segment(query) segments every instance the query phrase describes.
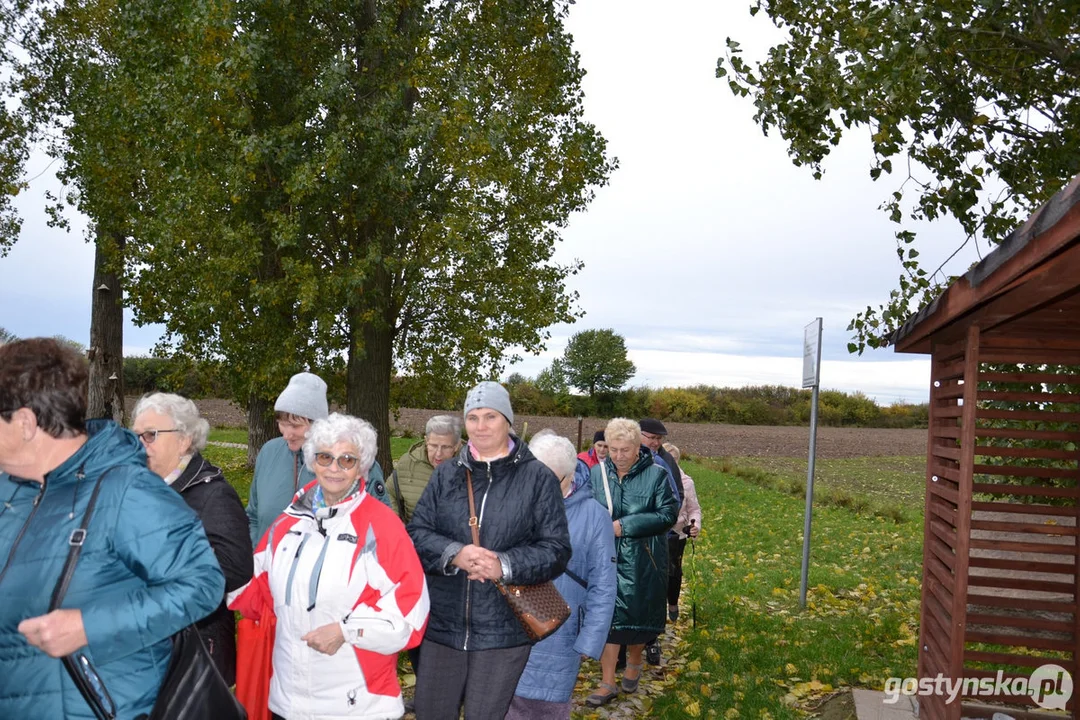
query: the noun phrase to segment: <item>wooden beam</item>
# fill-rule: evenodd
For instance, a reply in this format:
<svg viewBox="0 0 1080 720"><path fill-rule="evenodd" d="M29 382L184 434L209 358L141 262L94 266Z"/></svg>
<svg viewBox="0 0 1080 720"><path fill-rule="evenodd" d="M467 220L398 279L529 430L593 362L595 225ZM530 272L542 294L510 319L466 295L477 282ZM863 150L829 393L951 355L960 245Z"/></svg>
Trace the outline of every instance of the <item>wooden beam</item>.
<svg viewBox="0 0 1080 720"><path fill-rule="evenodd" d="M930 340L948 326L956 324L972 325L977 318L970 317L974 311L1017 285L1017 281L1033 274L1048 262L1047 258L1060 257L1059 253L1074 243L1080 234L1080 204L1067 210L1054 225L1027 239L1023 246L977 285L973 286L968 274L957 280L938 298L936 310L908 331L895 347L898 352L926 353L931 351ZM1051 203L1047 203L1017 231L1017 242L1024 242L1024 235L1035 232L1037 221ZM1074 193L1080 181L1078 176L1062 193ZM1080 275L1074 274L1068 277L1075 283Z"/></svg>

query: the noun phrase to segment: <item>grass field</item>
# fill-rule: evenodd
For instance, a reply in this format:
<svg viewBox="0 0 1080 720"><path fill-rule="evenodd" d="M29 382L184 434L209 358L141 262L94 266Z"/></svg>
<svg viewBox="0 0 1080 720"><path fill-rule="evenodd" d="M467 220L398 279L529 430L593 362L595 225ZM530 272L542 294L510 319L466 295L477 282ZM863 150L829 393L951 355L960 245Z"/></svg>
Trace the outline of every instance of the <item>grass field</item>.
<svg viewBox="0 0 1080 720"><path fill-rule="evenodd" d="M736 718L799 717L836 688L848 686L880 688L887 677L915 674L921 563L921 524L856 513L845 507L816 508L811 536L813 541L807 610L799 608L799 579L804 503L800 497L755 485L697 464L687 464L704 510L703 531L694 556L687 549L684 608L697 601L697 627L685 629L681 651L686 662L673 668L670 689L654 703L653 717L715 717ZM854 482L867 482L860 463L854 463ZM890 479L868 488L882 493ZM841 471L835 478L841 483L849 474Z"/></svg>

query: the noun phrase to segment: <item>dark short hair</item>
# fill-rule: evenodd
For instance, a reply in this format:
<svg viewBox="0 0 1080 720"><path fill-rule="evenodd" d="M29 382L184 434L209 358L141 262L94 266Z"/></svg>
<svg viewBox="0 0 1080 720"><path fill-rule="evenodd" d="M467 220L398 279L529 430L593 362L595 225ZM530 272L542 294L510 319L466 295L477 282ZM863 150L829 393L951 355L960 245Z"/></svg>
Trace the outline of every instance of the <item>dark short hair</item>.
<svg viewBox="0 0 1080 720"><path fill-rule="evenodd" d="M292 413L284 411L275 411L275 421L281 422L298 423L312 423L312 419Z"/></svg>
<svg viewBox="0 0 1080 720"><path fill-rule="evenodd" d="M14 412L25 407L35 412L38 427L54 438L84 433L87 407L88 363L77 351L52 338L33 338L0 345L0 416L9 423Z"/></svg>

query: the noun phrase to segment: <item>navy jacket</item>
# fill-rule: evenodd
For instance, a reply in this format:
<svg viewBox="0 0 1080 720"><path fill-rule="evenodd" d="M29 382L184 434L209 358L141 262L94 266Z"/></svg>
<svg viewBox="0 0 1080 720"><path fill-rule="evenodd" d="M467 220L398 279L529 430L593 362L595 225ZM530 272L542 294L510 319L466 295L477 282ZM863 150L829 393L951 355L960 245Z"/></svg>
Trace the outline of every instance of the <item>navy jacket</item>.
<svg viewBox="0 0 1080 720"><path fill-rule="evenodd" d="M497 588L492 582L470 581L450 563L463 546L472 543L466 477L466 470L471 471L482 546L500 553L508 564L511 574L507 581L514 584L538 584L561 575L572 553L560 484L553 472L536 459L522 440L512 436L514 448L510 455L489 463L472 459L467 444L456 459L439 464L414 510L408 529L426 573L432 606L425 639L461 650L482 650L520 646L531 642Z"/></svg>

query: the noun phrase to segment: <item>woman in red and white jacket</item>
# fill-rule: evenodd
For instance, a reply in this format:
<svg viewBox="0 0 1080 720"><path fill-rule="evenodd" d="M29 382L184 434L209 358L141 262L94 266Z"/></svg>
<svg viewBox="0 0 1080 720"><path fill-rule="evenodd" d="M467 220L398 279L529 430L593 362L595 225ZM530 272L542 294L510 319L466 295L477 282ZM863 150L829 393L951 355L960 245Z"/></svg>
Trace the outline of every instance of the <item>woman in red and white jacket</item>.
<svg viewBox="0 0 1080 720"><path fill-rule="evenodd" d="M256 621L271 609L277 618L269 706L274 717L286 720L323 720L402 717L404 708L396 671L398 651L419 645L427 622L429 601L424 572L405 528L392 510L365 492L365 479L376 454L376 432L363 420L335 413L313 423L303 448L305 462L317 478L302 489L260 542L254 556L255 576L247 585L229 595L229 607Z"/></svg>

